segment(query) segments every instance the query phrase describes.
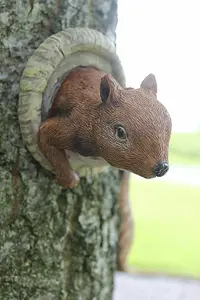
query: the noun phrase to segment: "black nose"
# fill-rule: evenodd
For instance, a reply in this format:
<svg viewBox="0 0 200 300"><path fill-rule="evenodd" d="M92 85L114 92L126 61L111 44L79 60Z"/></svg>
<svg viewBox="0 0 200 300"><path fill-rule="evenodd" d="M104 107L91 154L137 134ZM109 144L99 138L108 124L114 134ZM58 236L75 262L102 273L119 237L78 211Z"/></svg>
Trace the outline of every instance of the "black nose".
<svg viewBox="0 0 200 300"><path fill-rule="evenodd" d="M169 169L169 164L165 161L166 162L162 162L156 165L153 169L153 174L157 177L161 177L166 174Z"/></svg>

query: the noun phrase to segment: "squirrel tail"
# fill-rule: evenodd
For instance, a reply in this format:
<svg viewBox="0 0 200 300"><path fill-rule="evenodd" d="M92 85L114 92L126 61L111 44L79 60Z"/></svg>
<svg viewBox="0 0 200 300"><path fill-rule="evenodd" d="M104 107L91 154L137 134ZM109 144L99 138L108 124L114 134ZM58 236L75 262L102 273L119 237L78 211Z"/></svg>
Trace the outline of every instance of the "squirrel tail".
<svg viewBox="0 0 200 300"><path fill-rule="evenodd" d="M126 272L128 271L126 263L127 259L133 240L134 229L134 225L130 202L129 199L129 185L130 173L126 171L120 171L121 182L120 183L120 190L119 201L120 207L121 227L118 246L117 265L117 270Z"/></svg>

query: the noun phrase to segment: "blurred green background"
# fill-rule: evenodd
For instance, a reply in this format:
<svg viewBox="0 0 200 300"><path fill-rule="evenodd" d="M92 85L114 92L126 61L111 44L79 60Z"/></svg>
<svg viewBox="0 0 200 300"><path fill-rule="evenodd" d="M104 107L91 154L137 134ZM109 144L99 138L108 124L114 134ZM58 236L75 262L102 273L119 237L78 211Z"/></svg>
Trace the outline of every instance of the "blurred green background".
<svg viewBox="0 0 200 300"><path fill-rule="evenodd" d="M200 132L193 133L173 133L170 145L170 164L179 170L171 180L166 179L160 180L145 180L141 179L136 176L131 177L130 196L135 223L135 240L129 255L128 262L130 267L134 270L142 272L165 273L172 275L190 276L200 278L200 183L200 145ZM181 181L182 169L184 171L184 182Z"/></svg>

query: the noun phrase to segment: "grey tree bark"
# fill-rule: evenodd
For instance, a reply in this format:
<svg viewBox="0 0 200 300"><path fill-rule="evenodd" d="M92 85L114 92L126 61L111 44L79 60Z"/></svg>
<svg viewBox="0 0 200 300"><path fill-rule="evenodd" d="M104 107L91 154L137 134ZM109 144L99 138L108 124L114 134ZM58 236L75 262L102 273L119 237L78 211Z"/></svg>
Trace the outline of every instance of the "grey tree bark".
<svg viewBox="0 0 200 300"><path fill-rule="evenodd" d="M113 170L92 178L83 178L76 189L64 191L56 183L53 175L44 170L31 156L24 146L21 138L17 114L17 108L20 76L28 59L41 42L50 35L68 27L84 26L97 29L114 39L117 20L117 0L34 0L0 0L0 300L56 300L60 299L107 300L112 299L113 276L116 266L116 249L118 238L119 221L118 214L118 203L119 181L118 172Z"/></svg>

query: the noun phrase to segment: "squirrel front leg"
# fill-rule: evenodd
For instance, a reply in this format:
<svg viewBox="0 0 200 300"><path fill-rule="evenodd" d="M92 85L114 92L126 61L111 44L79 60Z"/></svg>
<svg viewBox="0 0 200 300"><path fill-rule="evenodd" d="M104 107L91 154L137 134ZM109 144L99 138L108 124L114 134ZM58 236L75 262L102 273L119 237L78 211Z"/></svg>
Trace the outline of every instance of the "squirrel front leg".
<svg viewBox="0 0 200 300"><path fill-rule="evenodd" d="M77 186L79 179L78 175L74 172L65 153L65 149L68 149L70 144L72 137L69 130L71 124L66 124L66 119L64 120L60 117L54 117L46 120L40 127L38 133L38 143L40 150L52 165L55 171L58 184L59 184L64 188L73 188Z"/></svg>

